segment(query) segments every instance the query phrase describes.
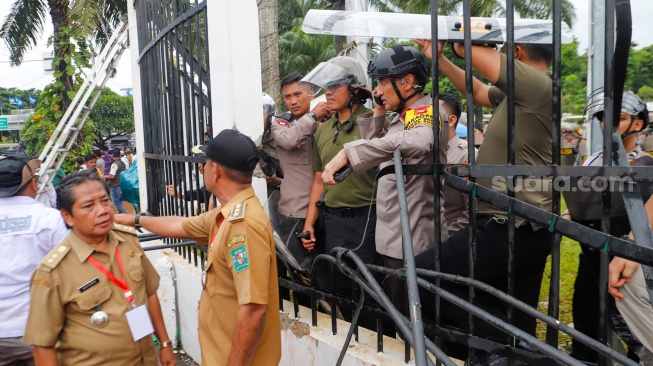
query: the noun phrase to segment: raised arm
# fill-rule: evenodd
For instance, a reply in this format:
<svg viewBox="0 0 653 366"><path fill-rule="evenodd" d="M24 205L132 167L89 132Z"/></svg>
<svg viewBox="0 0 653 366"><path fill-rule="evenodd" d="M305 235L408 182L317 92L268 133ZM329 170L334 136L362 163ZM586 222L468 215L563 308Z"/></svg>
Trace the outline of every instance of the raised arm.
<svg viewBox="0 0 653 366"><path fill-rule="evenodd" d="M477 71L491 82L495 82L498 78L500 70L498 52L482 46L473 46L473 53L472 65ZM466 94L466 86L465 71L457 66L442 54L442 49L444 46L444 41L438 41L438 63L439 71L446 76L459 91L464 95ZM476 103L489 107L493 107L488 95L490 87L473 76L473 96ZM415 42L420 45L427 58L432 59L432 53L431 48L432 44L431 40L417 39ZM454 44L455 52L462 57L464 57L464 48L462 44ZM489 72L496 67L496 74L493 78L494 72ZM459 52L459 48L463 48L463 52ZM495 52L494 54L487 51Z"/></svg>
<svg viewBox="0 0 653 366"><path fill-rule="evenodd" d="M139 220L140 226L153 233L162 237L177 238L187 238L191 236L185 230L182 226L182 221L186 218L179 216L162 216L158 217L154 216L140 216ZM135 215L125 214L118 214L113 217L116 223L129 226L135 226Z"/></svg>

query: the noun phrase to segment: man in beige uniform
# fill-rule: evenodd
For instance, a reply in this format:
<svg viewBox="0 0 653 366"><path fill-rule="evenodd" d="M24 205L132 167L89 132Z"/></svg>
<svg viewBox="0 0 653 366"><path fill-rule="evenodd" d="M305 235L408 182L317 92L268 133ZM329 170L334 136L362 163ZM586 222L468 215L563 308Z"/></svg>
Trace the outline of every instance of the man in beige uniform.
<svg viewBox="0 0 653 366"><path fill-rule="evenodd" d="M206 150L206 163L204 174L206 188L216 196L223 205L199 216L187 218L176 216L161 217L118 215L118 220L123 224L141 226L161 236L181 238L191 237L199 243L210 245L205 267L206 278L199 308L199 335L203 365L278 365L281 355L281 339L277 269L274 243L270 223L251 185L252 173L258 161L256 146L250 138L233 130L224 130L211 141Z"/></svg>
<svg viewBox="0 0 653 366"><path fill-rule="evenodd" d="M292 73L285 77L281 83L285 103L290 112L290 116L286 115L276 118L271 125L271 137L276 144L284 176L281 186L281 198L279 204L279 214L295 218L305 218L307 211L314 175L312 167L313 141L313 136L318 126L318 122L326 120L330 114L324 102L318 103L310 112L310 104L311 98L308 86L298 84L304 75L299 73ZM303 223L299 223L298 227L303 227Z"/></svg>
<svg viewBox="0 0 653 366"><path fill-rule="evenodd" d="M449 128L449 138L447 152L447 164L468 164L468 141L460 138L456 132L456 128L460 117L462 108L458 99L454 96L450 94L439 94L439 101L440 105L449 116L448 124ZM447 185L443 185L444 203L444 214L448 225L447 228L450 234L467 227L469 223L469 196Z"/></svg>
<svg viewBox="0 0 653 366"><path fill-rule="evenodd" d="M354 171L359 174L378 167L382 168L393 164L393 151L400 147L404 164L433 164L433 123L440 123L440 160L445 163L449 126L441 121L447 121L448 117L442 108L434 115L431 96L422 92L430 72L423 55L414 48L407 46L394 46L378 54L368 65L368 77L378 78L379 84L374 93L383 100L383 105L375 104L374 112L359 116L357 122L360 126L362 139L346 143L343 149L326 165L322 175L324 182L334 185L333 174L344 166L350 164ZM433 176L406 176L406 191L415 256L433 246L434 228L434 216L438 210L441 216L441 239L449 237L443 207L434 208L432 201L435 195ZM378 183L376 239L376 249L383 257L384 265L391 268L401 268L404 264L403 258L398 196L395 174L390 174L381 178ZM405 293L403 281L392 278L390 282L390 294L397 308L403 308ZM385 131L387 109L398 113Z"/></svg>
<svg viewBox="0 0 653 366"><path fill-rule="evenodd" d="M143 319L151 322L157 337L162 342L161 363L166 366L176 363L165 327L158 298L156 293L159 283L159 275L145 256L134 229L120 225L113 225L113 208L107 187L94 171L86 170L70 174L58 187L58 204L65 222L71 229L70 235L46 256L33 275L31 289L31 306L25 335L23 341L34 345L34 357L36 365L157 365L156 354L152 339L148 334L135 341L126 317L146 308ZM111 278L121 282L126 287L119 287Z"/></svg>

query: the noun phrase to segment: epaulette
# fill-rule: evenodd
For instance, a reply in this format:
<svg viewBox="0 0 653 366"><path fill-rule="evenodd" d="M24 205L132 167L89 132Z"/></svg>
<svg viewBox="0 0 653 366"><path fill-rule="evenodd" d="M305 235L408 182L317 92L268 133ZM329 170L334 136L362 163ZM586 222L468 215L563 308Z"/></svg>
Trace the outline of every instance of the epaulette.
<svg viewBox="0 0 653 366"><path fill-rule="evenodd" d="M65 245L59 245L54 249L42 260L41 264L47 268L47 269L51 270L57 267L57 266L70 250L70 247Z"/></svg>
<svg viewBox="0 0 653 366"><path fill-rule="evenodd" d="M235 204L232 210L228 219L229 222L234 222L243 220L245 217L245 213L246 203L244 202L240 202L242 203Z"/></svg>
<svg viewBox="0 0 653 366"><path fill-rule="evenodd" d="M138 235L136 229L130 226L128 226L120 224L113 223L113 230L115 230L121 232L131 234L135 236L137 236Z"/></svg>

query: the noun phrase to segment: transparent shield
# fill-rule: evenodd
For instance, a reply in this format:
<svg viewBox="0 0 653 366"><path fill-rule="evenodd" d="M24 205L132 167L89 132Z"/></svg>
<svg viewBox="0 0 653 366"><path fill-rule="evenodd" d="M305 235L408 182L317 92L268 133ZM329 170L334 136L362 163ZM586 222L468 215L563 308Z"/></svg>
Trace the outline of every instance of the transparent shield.
<svg viewBox="0 0 653 366"><path fill-rule="evenodd" d="M332 63L321 62L303 78L300 81L301 84L309 86L310 94L311 96L315 96L324 91L331 93L342 93L347 91L347 88L343 88L340 86L349 85L349 75L351 75L348 71L341 67Z"/></svg>

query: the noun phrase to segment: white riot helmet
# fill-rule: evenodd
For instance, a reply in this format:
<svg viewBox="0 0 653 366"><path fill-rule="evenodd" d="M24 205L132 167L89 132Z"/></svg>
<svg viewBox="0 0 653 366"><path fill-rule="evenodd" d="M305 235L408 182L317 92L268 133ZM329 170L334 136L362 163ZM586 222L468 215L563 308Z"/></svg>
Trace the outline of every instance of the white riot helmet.
<svg viewBox="0 0 653 366"><path fill-rule="evenodd" d="M649 124L648 111L646 105L646 103L631 91L627 91L623 93L621 107L621 112L625 112L631 116L631 121L628 130L630 130L630 128L637 118L643 119L644 123L640 130L646 128ZM604 117L604 96L603 89L599 88L587 97L586 113L591 119L596 118L600 121L602 121ZM622 139L639 131L631 131L621 136ZM615 118L618 121L617 115Z"/></svg>
<svg viewBox="0 0 653 366"><path fill-rule="evenodd" d="M272 115L276 113L276 104L271 96L265 93L262 93L263 109L263 113L265 116Z"/></svg>
<svg viewBox="0 0 653 366"><path fill-rule="evenodd" d="M329 90L344 85L348 86L351 95L350 102L361 104L372 96L371 92L366 88L367 76L360 63L351 57L345 56L337 56L325 62L320 63L303 78L300 81L300 83L308 83L312 88L312 96L319 94L323 90ZM353 93L355 88L359 88L358 94Z"/></svg>

